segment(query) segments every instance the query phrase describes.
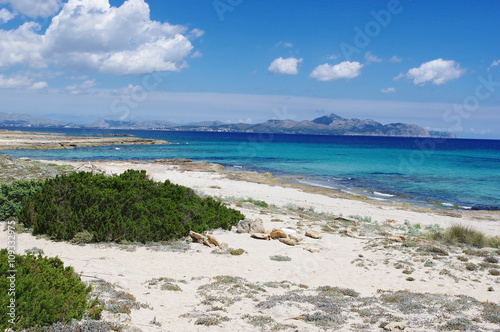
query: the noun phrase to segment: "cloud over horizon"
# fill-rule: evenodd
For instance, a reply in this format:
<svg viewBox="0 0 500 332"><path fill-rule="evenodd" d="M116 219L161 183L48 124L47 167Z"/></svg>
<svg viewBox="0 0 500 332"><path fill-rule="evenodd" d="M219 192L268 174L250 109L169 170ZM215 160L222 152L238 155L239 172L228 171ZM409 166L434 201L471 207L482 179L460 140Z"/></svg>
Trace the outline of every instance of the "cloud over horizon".
<svg viewBox="0 0 500 332"><path fill-rule="evenodd" d="M412 68L408 71L407 76L408 79L412 79L415 85L424 85L427 83L431 83L435 85L440 85L445 83L451 80L457 79L465 73L464 69L460 68L460 65L453 60L444 60L441 58L434 60L421 64L421 66L417 68Z"/></svg>
<svg viewBox="0 0 500 332"><path fill-rule="evenodd" d="M279 57L272 62L268 68L268 72L274 74L281 74L294 75L298 74L298 64L300 64L303 60L301 57L300 59L292 57L284 59L281 57Z"/></svg>
<svg viewBox="0 0 500 332"><path fill-rule="evenodd" d="M17 65L21 65L33 68L46 68L51 65L76 71L95 71L107 74L120 75L134 74L138 75L161 71L179 71L187 66L186 59L193 49L190 39L202 36L204 31L195 28L190 31L185 26L151 21L149 6L142 0L127 0L119 7L112 7L107 0L69 0L52 20L44 34L39 34L40 25L34 22L27 22L15 30L0 30L0 42L3 46L0 52L0 69L4 69Z"/></svg>
<svg viewBox="0 0 500 332"><path fill-rule="evenodd" d="M354 78L360 75L363 65L358 62L343 61L343 62L333 66L327 63L318 66L310 73L309 78L315 79L319 81L330 81L334 80L343 79Z"/></svg>

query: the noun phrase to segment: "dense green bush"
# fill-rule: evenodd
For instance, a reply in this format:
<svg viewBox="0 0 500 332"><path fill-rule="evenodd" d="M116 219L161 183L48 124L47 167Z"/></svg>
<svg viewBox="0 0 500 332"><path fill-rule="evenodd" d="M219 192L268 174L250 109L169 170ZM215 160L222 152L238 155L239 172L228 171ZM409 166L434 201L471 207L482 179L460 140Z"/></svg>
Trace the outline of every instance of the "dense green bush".
<svg viewBox="0 0 500 332"><path fill-rule="evenodd" d="M9 252L3 248L0 252L0 308L0 330L2 331L8 327L18 329L46 326L59 322L64 324L71 323L72 319L80 320L87 309L91 309L94 318L98 317L102 309L96 300L90 302L87 297L91 290L90 286L86 286L74 272L73 267L65 267L60 259L31 255L17 255L9 257ZM15 297L15 310L7 308ZM16 269L15 275L7 271ZM7 314L15 311L15 317ZM9 260L13 263L12 267Z"/></svg>
<svg viewBox="0 0 500 332"><path fill-rule="evenodd" d="M20 208L22 204L23 199L41 189L42 182L38 180L18 180L8 184L4 183L0 183L0 221L3 221L9 218L16 217L17 212Z"/></svg>
<svg viewBox="0 0 500 332"><path fill-rule="evenodd" d="M245 218L242 214L235 210L227 208L212 198L201 198L195 194L193 190L167 181L160 183L147 179L145 171L128 170L119 176L109 177L82 172L60 176L45 181L41 190L29 196L19 212L18 219L27 227L33 227L33 234L47 234L56 239L72 240L78 232L89 231L94 242L122 240L144 242L153 241L157 242L185 236L191 231L200 232L216 228L229 229L240 220Z"/></svg>

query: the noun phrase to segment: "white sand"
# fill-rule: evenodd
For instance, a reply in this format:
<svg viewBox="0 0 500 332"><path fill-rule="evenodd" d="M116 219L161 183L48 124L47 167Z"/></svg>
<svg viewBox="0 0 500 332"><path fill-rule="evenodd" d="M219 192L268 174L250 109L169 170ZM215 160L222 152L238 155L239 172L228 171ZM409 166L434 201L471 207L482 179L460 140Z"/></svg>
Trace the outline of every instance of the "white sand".
<svg viewBox="0 0 500 332"><path fill-rule="evenodd" d="M209 278L222 275L239 276L251 282L286 281L311 287L327 285L353 289L363 296L374 296L378 290L409 290L415 292L472 296L481 301L498 301L498 292L487 291L489 286L500 289L499 278L482 271L468 271L457 265L464 264L455 259L445 264L437 259L435 268L423 268L423 262L430 257L415 257L381 247L366 249L369 239L352 238L336 233L323 233L324 237L319 240L304 238L301 245L290 247L275 240L269 241L252 239L248 234L217 230L212 233L220 241L228 243L231 248L243 248L246 252L240 256L212 254L212 249L193 242L187 252L157 251L142 247L131 252L117 246L93 245L78 246L35 238L28 234L19 234L17 252L22 254L27 249L35 247L43 249L45 255L57 256L81 274L83 280L89 281L96 277L115 284L135 296L138 302L147 303L153 310L145 308L132 311L130 325L145 331L237 331L260 330L241 319L242 314L266 314L285 324L295 324L299 331L320 331L318 327L304 322L290 319L301 313L292 307L280 306L259 312L251 300L238 302L227 312L219 312L224 316L229 316L232 320L212 327L194 325L195 318L179 317L186 313L200 311L202 298L197 292L198 287L212 282ZM397 207L331 197L305 192L295 188L288 188L227 179L221 172L180 171L178 166L151 163L99 162L96 166L111 173L120 173L128 168L145 169L152 178L159 181L167 180L193 188L202 193L219 197L261 200L279 207L273 212L263 215L259 208L247 203L238 208L250 219L262 218L266 229L287 227L298 230L299 235L303 233L303 228L297 226L297 222L307 222L290 213L281 213L288 205L345 216L355 215L368 216L382 224L388 219L392 219L402 226L406 220L413 224L429 225L436 224L446 227L455 223L470 225L490 235L500 235L500 218L493 213L483 220L468 216L459 218L427 212L423 213L407 211ZM182 288L182 292L167 291L148 287L148 280L163 277L184 280L188 283L176 283ZM414 264L413 283L406 280L408 276L394 267L397 261L410 259L420 262ZM456 264L458 269L450 271L458 280L439 273L448 264ZM273 255L283 255L291 258L291 262L278 262L268 259ZM308 246L319 248L320 253L311 253L303 249ZM3 230L0 239L2 246L8 241ZM268 289L266 296L284 291ZM155 316L161 327L149 323ZM107 314L106 319L115 320L119 317ZM274 217L285 222L271 222ZM312 225L313 229L320 230L319 226Z"/></svg>

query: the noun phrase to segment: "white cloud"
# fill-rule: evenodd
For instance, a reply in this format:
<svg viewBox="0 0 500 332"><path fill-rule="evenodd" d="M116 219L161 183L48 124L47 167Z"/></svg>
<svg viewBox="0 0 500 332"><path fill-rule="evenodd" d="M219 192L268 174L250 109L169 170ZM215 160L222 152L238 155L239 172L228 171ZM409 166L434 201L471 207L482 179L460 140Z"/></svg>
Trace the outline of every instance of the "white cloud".
<svg viewBox="0 0 500 332"><path fill-rule="evenodd" d="M402 62L403 59L395 55L391 57L388 61L394 63L398 63Z"/></svg>
<svg viewBox="0 0 500 332"><path fill-rule="evenodd" d="M9 21L16 16L15 14L11 12L7 9L6 8L2 8L1 10L0 8L0 24L5 23Z"/></svg>
<svg viewBox="0 0 500 332"><path fill-rule="evenodd" d="M319 81L328 81L346 78L354 78L360 75L363 65L358 62L353 62L345 61L333 66L327 63L318 66L310 73L309 78L315 79Z"/></svg>
<svg viewBox="0 0 500 332"><path fill-rule="evenodd" d="M192 53L190 57L193 58L199 58L203 57L202 51L201 53L199 50L197 50L193 53Z"/></svg>
<svg viewBox="0 0 500 332"><path fill-rule="evenodd" d="M76 70L98 71L104 73L119 75L132 74L140 75L157 71L178 71L187 66L185 60L190 54L193 48L190 39L202 36L204 32L198 29L194 29L187 33L187 27L150 20L149 6L142 0L127 0L119 7L111 7L108 0L69 0L52 20L44 35L37 34L35 30L41 28L33 22L27 23L15 30L0 30L0 68L7 68L16 64L21 64L37 68L54 65Z"/></svg>
<svg viewBox="0 0 500 332"><path fill-rule="evenodd" d="M49 85L45 82L39 82L33 83L33 79L26 76L17 75L15 76L7 77L1 74L0 75L0 89L24 88L39 89L47 87Z"/></svg>
<svg viewBox="0 0 500 332"><path fill-rule="evenodd" d="M277 43L276 46L277 47L291 48L293 47L293 43L289 42L281 41Z"/></svg>
<svg viewBox="0 0 500 332"><path fill-rule="evenodd" d="M407 78L412 79L415 85L424 85L427 83L431 83L436 85L440 85L452 80L456 79L462 76L465 72L465 70L460 68L459 64L452 60L444 60L441 58L435 60L424 63L419 67L410 69L407 74Z"/></svg>
<svg viewBox="0 0 500 332"><path fill-rule="evenodd" d="M488 70L491 70L492 68L497 66L500 65L500 59L493 61L491 65L489 66Z"/></svg>
<svg viewBox="0 0 500 332"><path fill-rule="evenodd" d="M395 81L397 81L403 78L404 77L406 76L402 73L399 74L392 79Z"/></svg>
<svg viewBox="0 0 500 332"><path fill-rule="evenodd" d="M374 55L370 52L370 51L365 54L366 64L373 62L379 63L383 61L382 59Z"/></svg>
<svg viewBox="0 0 500 332"><path fill-rule="evenodd" d="M31 87L28 88L35 90L38 90L43 89L48 87L48 83L47 83L43 81L42 81L34 83Z"/></svg>
<svg viewBox="0 0 500 332"><path fill-rule="evenodd" d="M62 6L62 2L59 0L0 0L0 4L9 4L16 11L22 14L32 18L39 17L47 17L51 16L59 10Z"/></svg>
<svg viewBox="0 0 500 332"><path fill-rule="evenodd" d="M328 56L327 59L331 60L335 60L339 58L339 56L335 54L332 54Z"/></svg>
<svg viewBox="0 0 500 332"><path fill-rule="evenodd" d="M284 59L281 57L276 59L272 62L268 68L268 71L273 74L283 74L294 75L298 74L298 70L297 68L299 63L300 63L304 60L301 58L299 59L292 57Z"/></svg>
<svg viewBox="0 0 500 332"><path fill-rule="evenodd" d="M381 89L381 92L385 94L391 93L395 93L396 91L396 89L392 87L390 87L386 89Z"/></svg>

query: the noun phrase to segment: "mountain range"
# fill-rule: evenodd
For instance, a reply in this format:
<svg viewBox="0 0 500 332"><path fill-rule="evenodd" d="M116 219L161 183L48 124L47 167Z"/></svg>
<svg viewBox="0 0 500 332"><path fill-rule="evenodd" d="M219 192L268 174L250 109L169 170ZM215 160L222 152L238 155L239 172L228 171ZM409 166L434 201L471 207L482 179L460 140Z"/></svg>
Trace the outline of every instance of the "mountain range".
<svg viewBox="0 0 500 332"><path fill-rule="evenodd" d="M348 119L332 114L319 117L311 121L307 120L300 121L288 120L270 120L257 124L249 124L245 123L229 124L217 121L207 121L182 124L166 121L123 121L102 119L85 124L68 123L46 119L35 118L28 115L16 115L4 113L0 113L0 126L21 127L51 127L117 129L156 129L194 131L233 132L264 133L305 134L332 135L392 136L401 137L433 137L456 138L455 133L429 131L417 125L401 123L392 123L384 125L371 119Z"/></svg>

